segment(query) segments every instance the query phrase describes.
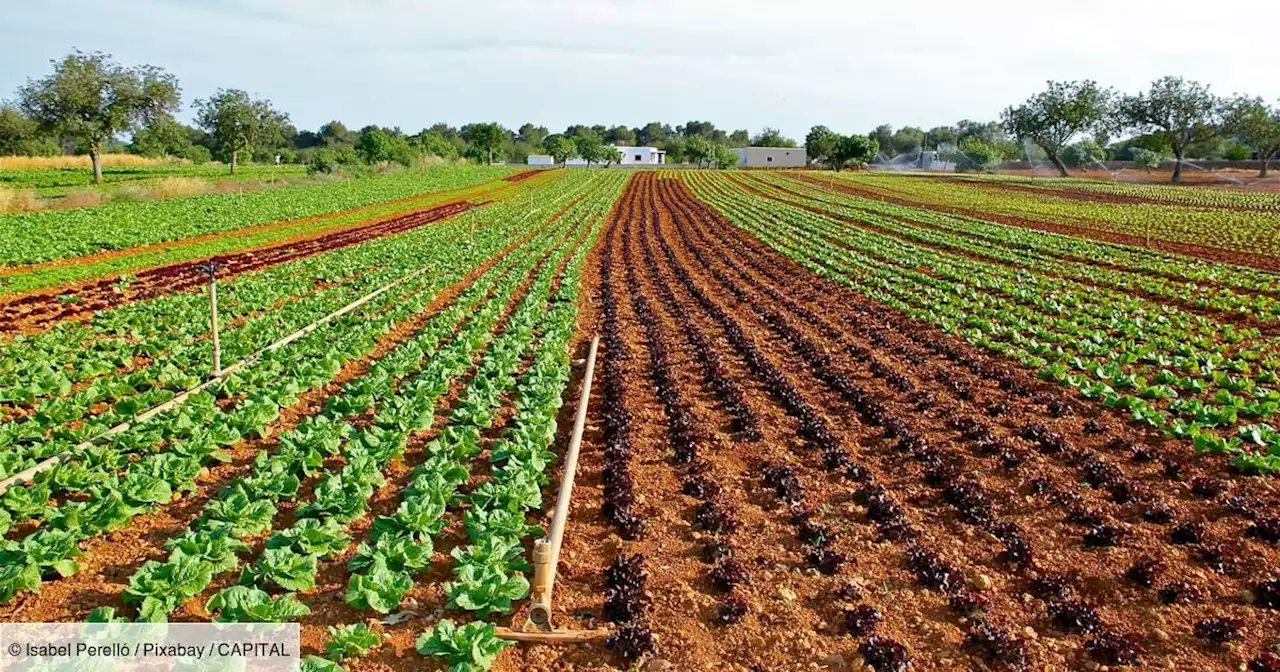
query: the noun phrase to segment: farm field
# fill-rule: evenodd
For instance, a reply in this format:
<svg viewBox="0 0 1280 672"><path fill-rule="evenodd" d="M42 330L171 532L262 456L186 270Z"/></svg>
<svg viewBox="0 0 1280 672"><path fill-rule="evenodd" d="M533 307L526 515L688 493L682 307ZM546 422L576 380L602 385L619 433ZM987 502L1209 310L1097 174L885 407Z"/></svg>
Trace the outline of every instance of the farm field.
<svg viewBox="0 0 1280 672"><path fill-rule="evenodd" d="M1236 669L1267 665L1280 617L1280 523L1273 473L1280 469L1277 247L1280 202L1265 194L1057 180L765 171L491 170L452 166L389 175L381 186L309 185L282 202L262 193L249 207L200 197L37 214L57 217L0 221L6 257L0 287L0 479L67 452L58 464L0 494L0 620L297 620L309 669L638 669L1043 670L1110 668ZM502 646L485 627L521 621L529 586L528 551L549 522L589 339L602 336L578 477L554 598L562 627L612 629L604 643ZM178 405L88 445L84 443L207 380L211 350L204 279L193 266L213 257L228 265L219 285L223 363L250 363ZM253 353L382 287L370 301L255 359Z"/></svg>
<svg viewBox="0 0 1280 672"><path fill-rule="evenodd" d="M143 185L167 178L192 178L215 180L249 181L282 179L305 176L305 165L247 164L239 167L235 176L229 175L227 166L222 164L193 165L184 163L146 162L135 161L140 157L123 157L136 160L120 165L113 164L112 157L108 156L103 169L103 188L127 185ZM78 165L67 167L11 167L12 159L0 158L0 186L15 189L32 189L40 197L63 197L73 190L92 186L92 175L88 158L82 158Z"/></svg>

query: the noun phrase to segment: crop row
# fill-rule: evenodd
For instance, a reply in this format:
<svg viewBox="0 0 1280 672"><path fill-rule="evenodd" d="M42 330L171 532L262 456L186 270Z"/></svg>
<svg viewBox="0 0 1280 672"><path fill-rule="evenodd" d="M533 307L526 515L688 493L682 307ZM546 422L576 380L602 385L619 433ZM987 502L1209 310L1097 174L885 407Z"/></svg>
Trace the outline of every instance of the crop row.
<svg viewBox="0 0 1280 672"><path fill-rule="evenodd" d="M499 177L511 171L505 167L440 166L422 170L400 172L359 180L290 187L239 194L223 194L164 200L114 203L92 208L0 215L0 266L27 264L198 236L282 220L314 216L441 191Z"/></svg>
<svg viewBox="0 0 1280 672"><path fill-rule="evenodd" d="M1144 256L1121 248L988 223L977 219L829 194L806 182L764 177L751 181L759 186L770 185L772 198L804 207L816 207L823 213L909 241L986 261L1144 296L1160 302L1235 319L1243 315L1252 316L1262 323L1280 315L1280 302L1276 302L1276 277L1262 272L1240 273L1229 265L1171 260L1159 265L1141 262ZM1101 266L1098 257L1080 253L1081 243L1092 252L1109 247L1115 260ZM1204 286L1192 281L1205 281Z"/></svg>
<svg viewBox="0 0 1280 672"><path fill-rule="evenodd" d="M312 487L310 497L297 500L292 525L272 534L252 564L246 564L239 585L223 589L207 603L224 620L243 620L251 614L227 611L229 605L278 605L271 615L292 618L302 611L292 595L272 599L267 588L293 592L314 588L320 559L345 553L350 542L350 524L367 516L373 492L385 484L384 470L394 460L402 460L410 434L429 429L437 402L490 342L510 299L536 265L548 268L542 252L547 239L535 239L515 257L510 267L492 269L447 309L437 313L409 339L376 361L366 375L345 385L341 392L325 401L325 410L279 438L277 451L260 453L249 475L232 483L208 504L186 533L169 543L170 555L164 562L148 561L130 578L124 601L138 604L141 619L163 620L187 599L201 593L219 574L239 569L248 545L219 543L216 555L203 550L222 539L239 540L271 531L280 499L297 499L304 478ZM389 614L413 585L409 572L422 570L431 560L431 536L439 532L446 506L454 500L453 490L468 478L464 462L478 451L478 434L465 428L445 433L428 451L435 457L419 465L396 513L375 520L371 542L351 560L347 600L352 606ZM341 466L324 470L326 459L334 457ZM357 419L370 412L377 413L368 425ZM205 580L174 581L172 577L194 577Z"/></svg>
<svg viewBox="0 0 1280 672"><path fill-rule="evenodd" d="M881 175L839 176L836 181L920 204L925 207L943 207L1000 216L1018 217L1053 223L1065 223L1082 229L1210 247L1248 254L1276 255L1280 251L1271 234L1280 216L1275 211L1198 206L1222 202L1222 197L1204 198L1205 190L1197 190L1189 197L1199 202L1167 203L1099 202L1039 193L1021 193L1008 189L994 190L975 185L926 179L903 180Z"/></svg>
<svg viewBox="0 0 1280 672"><path fill-rule="evenodd" d="M38 558L31 563L16 563L5 569L29 585L32 564L40 565L47 575L49 565L38 560L54 538L74 556L77 541L121 526L142 510L168 502L174 490L191 489L205 463L226 458L222 446L232 445L250 433L264 434L283 408L294 404L304 391L318 387L338 374L344 364L373 352L379 336L426 308L434 292L466 274L479 260L499 250L519 228L521 208L509 208L500 223L476 233L474 246L459 243L434 249L434 256L409 251L438 266L438 275L406 283L407 287L278 351L246 370L245 375L198 396L175 410L129 429L108 445L91 449L78 458L40 475L31 486L11 488L5 495L6 506L19 518L47 517L49 524L22 541L27 557ZM65 497L76 491L89 496L63 500L61 508L49 506L55 488ZM142 453L142 459L129 461L130 453Z"/></svg>
<svg viewBox="0 0 1280 672"><path fill-rule="evenodd" d="M1021 567L1033 562L1036 554L1017 528L1000 519L993 505L997 498L984 492L982 485L961 475L967 471L960 456L926 440L906 423L875 402L862 401L866 392L851 394L846 390L840 394L851 401L865 423L883 428L886 436L897 439L896 451L911 455L925 465L923 476L926 483L938 491L943 501L954 507L964 520L1003 540L1005 561ZM1050 592L1046 587L1044 593L1056 600L1046 604L1050 619L1060 626L1098 632L1088 646L1092 655L1101 662L1112 665L1132 658L1138 648L1133 638L1096 629L1101 626L1089 606L1069 597L1058 588ZM1081 470L1083 480L1095 487L1121 486L1112 489L1113 495L1124 493L1122 501L1131 501L1133 490L1122 486L1123 480L1095 454L1063 446L1062 438L1039 428L1029 427L1039 444L1038 448L1047 454L1060 455ZM815 366L829 366L804 338L787 326L787 320L770 319L768 309L754 308L785 343L790 343L805 360ZM961 418L953 420L955 427L962 430L967 441L990 448L999 445L998 441L982 423ZM1196 636L1212 640L1221 632L1223 637L1233 637L1229 619L1209 618L1195 624ZM1105 546L1115 542L1114 530L1103 521L1095 521L1085 534L1084 547ZM1274 594L1275 584L1266 579L1250 589L1258 606L1274 608L1270 596L1258 600L1257 596ZM937 573L937 563L923 561L929 556L917 554L908 560L938 577L954 572ZM1192 482L1193 491L1204 490L1210 497L1222 494L1208 479L1197 479ZM875 376L884 379L887 389L897 388L892 370L879 371L869 367ZM833 391L841 390L838 377L815 370L815 377L826 380ZM953 601L962 606L974 602L957 592ZM1152 563L1140 560L1133 572L1139 574ZM1068 497L1058 500L1063 505L1072 504L1078 510L1078 500ZM850 468L850 477L864 478L864 472ZM886 528L894 535L900 534L901 524ZM860 499L871 503L876 494L861 494ZM869 508L867 512L875 518L882 516ZM1231 571L1220 569L1211 561L1209 566L1216 571ZM1170 592L1177 600L1178 590L1175 586ZM891 458L890 465L900 464L900 459ZM1071 585L1061 578L1055 585ZM1029 576L1047 575L1042 570ZM899 518L890 516L884 520L891 521Z"/></svg>
<svg viewBox="0 0 1280 672"><path fill-rule="evenodd" d="M834 276L865 294L1039 370L1044 377L1075 385L1087 396L1127 411L1136 420L1180 437L1199 438L1200 447L1241 452L1238 464L1256 469L1270 469L1268 457L1241 447L1245 440L1267 445L1270 437L1256 426L1237 426L1240 417L1267 418L1276 413L1276 391L1265 386L1275 381L1276 356L1267 354L1271 346L1249 330L1236 329L1130 297L1023 273L1003 272L983 264L907 245L900 240L842 226L817 214L785 204L753 202L744 192L701 177L691 181L716 205L749 230L821 274ZM1212 428L1241 429L1242 438L1223 440ZM1219 344L1231 340L1243 341L1240 345Z"/></svg>

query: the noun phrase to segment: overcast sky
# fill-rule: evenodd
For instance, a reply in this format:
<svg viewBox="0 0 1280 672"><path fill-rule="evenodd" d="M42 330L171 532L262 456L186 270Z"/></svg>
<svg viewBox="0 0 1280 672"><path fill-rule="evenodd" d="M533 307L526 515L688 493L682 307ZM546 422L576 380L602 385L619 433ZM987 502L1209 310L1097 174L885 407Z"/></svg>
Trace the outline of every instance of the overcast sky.
<svg viewBox="0 0 1280 672"><path fill-rule="evenodd" d="M151 63L178 76L185 104L220 87L241 88L270 99L301 128L314 128L335 117L353 128L373 123L415 131L432 123L495 120L513 128L527 120L559 130L572 123L641 125L648 121L710 120L722 129L776 127L797 139L818 122L843 132L866 132L880 122L927 127L966 118L989 120L1051 79L1093 79L1124 91L1137 90L1163 74L1179 74L1208 83L1219 94L1243 92L1280 100L1280 58L1275 55L1280 0L1232 0L1219 6L1204 0L1069 0L1057 3L993 0L529 0L258 0L42 0L5 0L0 8L0 98L9 98L27 78L48 73L48 62L74 48L109 52L124 64Z"/></svg>

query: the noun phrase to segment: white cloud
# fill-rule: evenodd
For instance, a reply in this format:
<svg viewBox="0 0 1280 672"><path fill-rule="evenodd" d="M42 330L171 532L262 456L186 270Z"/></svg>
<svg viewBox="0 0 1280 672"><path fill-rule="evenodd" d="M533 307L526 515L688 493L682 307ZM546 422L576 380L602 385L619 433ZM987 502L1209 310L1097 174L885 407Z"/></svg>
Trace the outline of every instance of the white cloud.
<svg viewBox="0 0 1280 672"><path fill-rule="evenodd" d="M1209 83L1220 93L1244 92L1280 99L1280 75L1253 37L1258 26L1280 26L1280 3L1270 0L1237 0L1220 19L1202 1L1082 0L1050 6L1011 0L924 2L809 0L475 0L413 1L223 0L198 4L179 0L138 0L128 3L55 0L7 8L0 16L0 95L5 95L72 46L111 52L122 62L160 64L181 78L188 101L220 86L243 88L271 98L304 128L338 117L350 126L377 123L416 129L442 119L455 123L485 118L513 125L529 120L558 129L572 122L641 124L656 119L674 124L705 118L724 128L775 126L797 137L815 123L862 132L882 122L928 126L965 118L988 119L1040 87L1045 79L1090 79L1131 91L1164 74L1180 74Z"/></svg>

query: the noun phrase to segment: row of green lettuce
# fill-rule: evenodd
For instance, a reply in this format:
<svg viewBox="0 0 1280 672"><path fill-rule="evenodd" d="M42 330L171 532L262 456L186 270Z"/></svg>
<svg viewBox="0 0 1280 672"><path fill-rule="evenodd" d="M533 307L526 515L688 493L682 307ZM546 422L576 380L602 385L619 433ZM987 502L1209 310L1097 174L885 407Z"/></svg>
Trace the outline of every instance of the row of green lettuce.
<svg viewBox="0 0 1280 672"><path fill-rule="evenodd" d="M331 213L432 192L457 188L510 174L513 169L500 166L443 165L383 174L355 180L301 185L243 193L229 193L150 201L112 203L96 207L0 215L0 266L29 264L239 229L248 226Z"/></svg>

